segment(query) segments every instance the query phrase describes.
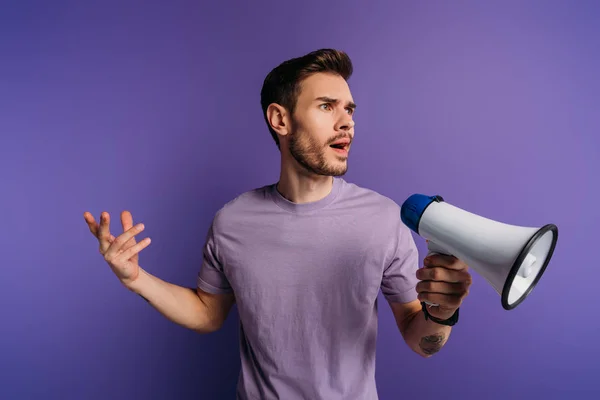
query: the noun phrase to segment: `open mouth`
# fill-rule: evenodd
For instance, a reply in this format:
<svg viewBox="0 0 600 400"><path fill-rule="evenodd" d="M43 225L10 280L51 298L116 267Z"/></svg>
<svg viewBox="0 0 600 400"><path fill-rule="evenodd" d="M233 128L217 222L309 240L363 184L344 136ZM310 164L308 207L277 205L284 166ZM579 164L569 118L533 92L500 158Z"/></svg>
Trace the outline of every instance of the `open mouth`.
<svg viewBox="0 0 600 400"><path fill-rule="evenodd" d="M350 146L351 140L352 139L347 138L343 138L335 141L329 145L332 149L338 153L345 154L348 152Z"/></svg>
<svg viewBox="0 0 600 400"><path fill-rule="evenodd" d="M348 156L349 152L349 147L350 147L349 143L343 142L341 143L335 143L330 145L334 152L338 154L339 156L344 157L344 158Z"/></svg>

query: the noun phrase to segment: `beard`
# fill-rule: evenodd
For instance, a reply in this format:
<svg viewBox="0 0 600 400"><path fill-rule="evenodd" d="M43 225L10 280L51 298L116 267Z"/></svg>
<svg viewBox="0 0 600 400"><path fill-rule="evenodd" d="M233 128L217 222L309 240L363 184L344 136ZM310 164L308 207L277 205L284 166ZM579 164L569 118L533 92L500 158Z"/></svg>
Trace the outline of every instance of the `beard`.
<svg viewBox="0 0 600 400"><path fill-rule="evenodd" d="M330 176L342 176L346 174L348 169L346 158L338 157L340 163L333 164L327 161L327 155L326 153L329 149L329 145L325 145L321 144L313 138L308 135L302 135L297 128L297 124L293 122L293 128L289 138L289 151L293 158L307 171L317 175ZM327 142L332 142L340 137L336 137Z"/></svg>

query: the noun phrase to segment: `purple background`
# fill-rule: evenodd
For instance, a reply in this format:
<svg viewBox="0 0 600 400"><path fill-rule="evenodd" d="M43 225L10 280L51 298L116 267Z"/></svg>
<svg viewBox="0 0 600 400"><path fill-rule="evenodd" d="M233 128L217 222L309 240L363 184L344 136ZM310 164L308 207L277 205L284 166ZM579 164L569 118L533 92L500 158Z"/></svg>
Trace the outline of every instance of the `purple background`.
<svg viewBox="0 0 600 400"><path fill-rule="evenodd" d="M377 376L381 399L548 398L591 398L599 395L600 353L598 234L600 91L600 7L593 1L487 2L304 2L134 2L4 2L0 12L0 167L1 196L0 265L0 399L224 399L233 397L238 370L237 317L235 309L222 331L202 337L173 324L119 284L102 259L81 215L87 210L97 217L103 209L113 216L113 232L120 233L119 213L126 208L145 225L153 244L141 253L141 264L151 273L179 285L193 286L201 259L201 244L214 212L235 195L278 179L279 154L262 120L258 95L265 74L280 61L326 46L347 50L356 65L350 86L358 106L356 139L346 179L401 201L414 192L440 194L454 205L503 222L527 226L557 223L561 233L554 259L530 298L512 312L502 310L499 296L477 275L449 343L443 351L427 361L412 353L402 341L387 305L381 302ZM416 237L421 252L425 244Z"/></svg>

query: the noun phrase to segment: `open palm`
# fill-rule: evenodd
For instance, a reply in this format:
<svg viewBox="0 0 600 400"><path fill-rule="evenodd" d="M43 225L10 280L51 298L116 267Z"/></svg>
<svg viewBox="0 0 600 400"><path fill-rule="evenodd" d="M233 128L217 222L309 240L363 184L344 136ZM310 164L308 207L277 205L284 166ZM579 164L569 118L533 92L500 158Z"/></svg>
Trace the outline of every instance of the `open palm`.
<svg viewBox="0 0 600 400"><path fill-rule="evenodd" d="M84 213L84 217L90 230L99 241L99 250L113 271L123 283L129 283L134 281L139 276L139 252L150 244L150 239L146 238L137 244L135 235L143 231L144 227L142 223L133 227L133 219L130 211L123 211L121 214L121 221L123 229L123 233L117 237L110 233L110 215L105 212L101 214L100 225L95 221L93 216L88 212Z"/></svg>

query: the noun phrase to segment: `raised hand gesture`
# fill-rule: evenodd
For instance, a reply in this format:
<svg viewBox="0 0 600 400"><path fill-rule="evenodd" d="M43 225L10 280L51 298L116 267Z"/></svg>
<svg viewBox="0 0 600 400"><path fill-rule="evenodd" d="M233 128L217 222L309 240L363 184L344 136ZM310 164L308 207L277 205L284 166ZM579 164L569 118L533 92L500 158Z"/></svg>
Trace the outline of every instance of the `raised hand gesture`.
<svg viewBox="0 0 600 400"><path fill-rule="evenodd" d="M145 248L151 243L148 237L136 244L135 236L144 230L144 225L141 223L133 227L133 220L130 212L124 210L121 214L121 220L123 228L123 233L116 238L110 232L110 215L104 211L101 216L99 225L90 212L84 212L84 218L88 225L89 229L99 242L99 250L102 255L120 281L126 286L130 285L138 278L140 270L139 265L139 252Z"/></svg>

